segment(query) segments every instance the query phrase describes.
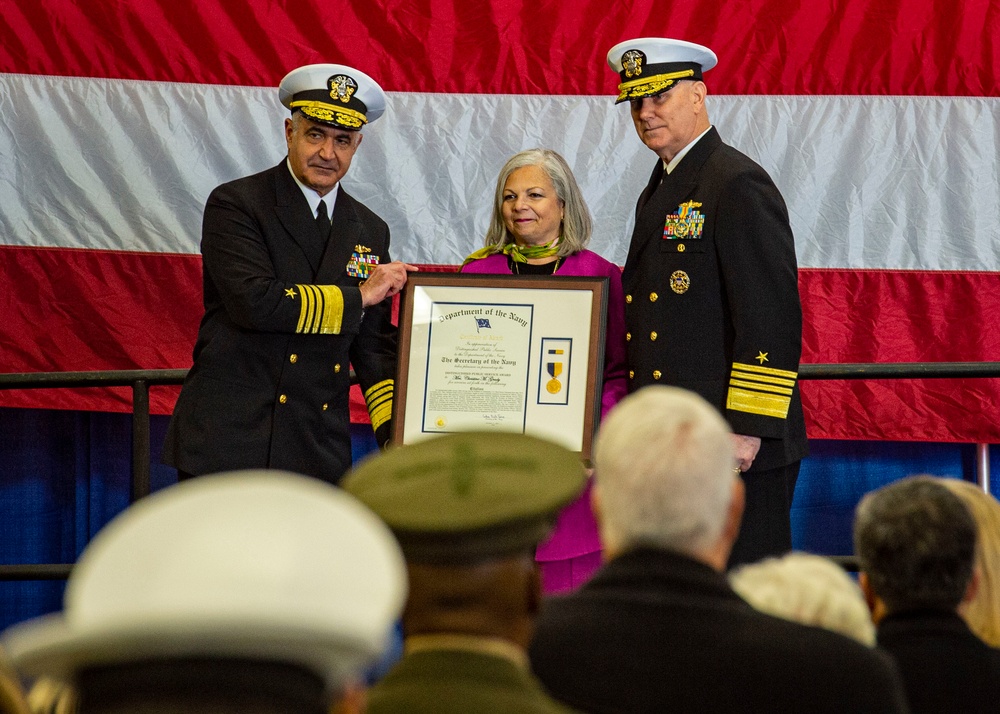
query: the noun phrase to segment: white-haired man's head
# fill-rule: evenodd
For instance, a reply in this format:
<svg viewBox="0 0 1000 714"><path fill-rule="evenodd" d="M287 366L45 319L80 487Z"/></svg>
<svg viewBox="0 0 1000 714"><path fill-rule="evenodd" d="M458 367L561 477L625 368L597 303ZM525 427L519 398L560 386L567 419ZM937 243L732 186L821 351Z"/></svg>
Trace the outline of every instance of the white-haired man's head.
<svg viewBox="0 0 1000 714"><path fill-rule="evenodd" d="M645 546L668 549L705 560L721 570L738 530L743 504L743 484L735 472L731 432L720 414L701 397L677 387L649 386L627 397L614 409L602 425L595 444L595 505L607 558L633 548Z"/></svg>

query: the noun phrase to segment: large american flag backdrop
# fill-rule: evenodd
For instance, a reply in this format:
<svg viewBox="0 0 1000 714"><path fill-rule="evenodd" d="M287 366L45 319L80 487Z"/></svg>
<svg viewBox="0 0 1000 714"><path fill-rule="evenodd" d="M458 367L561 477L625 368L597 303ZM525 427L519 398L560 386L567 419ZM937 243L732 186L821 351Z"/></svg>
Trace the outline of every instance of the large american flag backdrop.
<svg viewBox="0 0 1000 714"><path fill-rule="evenodd" d="M805 319L803 362L1000 361L1000 5L993 0L884 0L701 2L666 0L609 3L604 0L451 0L277 3L272 0L0 0L0 372L187 368L201 309L199 240L202 205L216 184L275 165L285 155L276 82L295 65L325 61L352 64L378 79L390 95L386 116L369 128L344 186L389 222L395 257L423 265L450 266L482 243L496 173L509 154L541 145L561 152L573 167L597 222L592 248L621 265L625 257L635 200L655 160L635 136L626 107L612 104L617 79L604 63L608 47L631 36L671 36L710 45L719 55L719 66L707 74L710 118L726 140L756 159L770 172L786 198L796 239ZM915 380L902 382L811 382L802 387L811 438L1000 442L998 380ZM89 391L0 391L0 406L109 410L128 408L122 395ZM156 390L153 412L170 413L175 392Z"/></svg>

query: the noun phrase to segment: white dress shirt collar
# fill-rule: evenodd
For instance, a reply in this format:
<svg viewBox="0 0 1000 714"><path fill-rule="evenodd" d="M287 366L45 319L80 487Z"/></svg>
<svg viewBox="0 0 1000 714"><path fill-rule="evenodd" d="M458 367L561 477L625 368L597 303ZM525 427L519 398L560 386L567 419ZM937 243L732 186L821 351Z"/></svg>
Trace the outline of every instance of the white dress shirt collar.
<svg viewBox="0 0 1000 714"><path fill-rule="evenodd" d="M301 182L295 174L290 165L290 161L286 158L286 165L294 181L298 185L309 205L313 217L315 218L320 200L325 201L327 208L327 216L332 219L337 197L339 193L339 181L332 190L322 197L318 193Z"/></svg>
<svg viewBox="0 0 1000 714"><path fill-rule="evenodd" d="M665 174L670 174L690 150L712 127L711 124L710 126L676 154L669 163L665 162L664 163Z"/></svg>

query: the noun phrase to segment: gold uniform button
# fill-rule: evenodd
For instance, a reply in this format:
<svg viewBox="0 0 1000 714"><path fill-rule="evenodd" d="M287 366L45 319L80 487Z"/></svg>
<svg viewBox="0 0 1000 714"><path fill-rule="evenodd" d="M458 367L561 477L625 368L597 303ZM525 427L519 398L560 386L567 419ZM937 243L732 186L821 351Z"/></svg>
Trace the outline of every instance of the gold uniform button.
<svg viewBox="0 0 1000 714"><path fill-rule="evenodd" d="M285 404L288 400L287 395L283 394L279 396L279 401L281 404Z"/></svg>
<svg viewBox="0 0 1000 714"><path fill-rule="evenodd" d="M629 341L631 340L631 334L632 333L628 332L626 334L626 340Z"/></svg>
<svg viewBox="0 0 1000 714"><path fill-rule="evenodd" d="M629 372L629 377L630 379L634 379L634 372L635 371L631 370Z"/></svg>
<svg viewBox="0 0 1000 714"><path fill-rule="evenodd" d="M625 296L625 300L627 304L631 304L632 302L632 296L629 294Z"/></svg>
<svg viewBox="0 0 1000 714"><path fill-rule="evenodd" d="M686 246L682 243L679 243L677 247L678 252L683 252L686 250Z"/></svg>
<svg viewBox="0 0 1000 714"><path fill-rule="evenodd" d="M294 364L297 362L298 358L297 354L292 353L289 357L289 359L290 363Z"/></svg>
<svg viewBox="0 0 1000 714"><path fill-rule="evenodd" d="M651 341L655 341L657 339L658 335L656 331L651 331L650 336Z"/></svg>
<svg viewBox="0 0 1000 714"><path fill-rule="evenodd" d="M339 373L341 370L341 365L338 363L334 365L334 371L335 373Z"/></svg>
<svg viewBox="0 0 1000 714"><path fill-rule="evenodd" d="M658 294L654 292L651 292L649 298L651 302L656 302L658 298Z"/></svg>
<svg viewBox="0 0 1000 714"><path fill-rule="evenodd" d="M326 403L325 402L322 406L322 410L324 411L328 410L328 404Z"/></svg>
<svg viewBox="0 0 1000 714"><path fill-rule="evenodd" d="M660 379L662 375L660 371L658 370L654 370L653 372L653 376L654 380L658 380Z"/></svg>

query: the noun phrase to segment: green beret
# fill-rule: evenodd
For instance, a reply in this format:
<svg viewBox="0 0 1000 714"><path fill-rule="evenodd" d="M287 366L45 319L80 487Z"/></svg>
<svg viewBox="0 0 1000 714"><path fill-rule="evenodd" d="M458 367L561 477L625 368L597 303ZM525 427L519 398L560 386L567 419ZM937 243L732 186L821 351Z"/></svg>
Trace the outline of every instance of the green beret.
<svg viewBox="0 0 1000 714"><path fill-rule="evenodd" d="M439 564L457 564L477 562L531 549L547 537L559 511L582 491L587 481L580 455L547 441L521 434L468 432L432 438L415 444L395 448L364 461L343 479L341 486L374 511L392 528L408 561Z"/></svg>

